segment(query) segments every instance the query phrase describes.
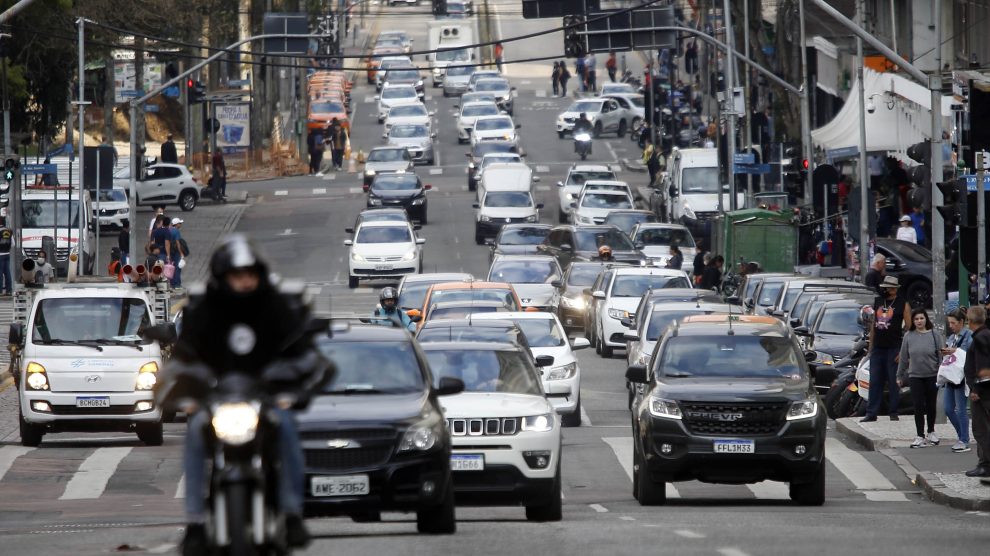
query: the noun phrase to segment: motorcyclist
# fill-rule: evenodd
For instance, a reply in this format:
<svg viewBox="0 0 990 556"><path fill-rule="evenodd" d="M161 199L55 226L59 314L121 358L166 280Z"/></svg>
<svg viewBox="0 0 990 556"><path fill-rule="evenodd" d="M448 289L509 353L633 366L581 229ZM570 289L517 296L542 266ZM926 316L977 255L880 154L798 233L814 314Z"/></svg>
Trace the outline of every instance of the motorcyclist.
<svg viewBox="0 0 990 556"><path fill-rule="evenodd" d="M612 250L608 245L603 245L599 247L598 252L599 259L604 262L611 262L615 261Z"/></svg>
<svg viewBox="0 0 990 556"><path fill-rule="evenodd" d="M334 370L314 345L306 328L310 320L307 307L294 297L282 293L269 275L269 267L255 247L242 234L228 236L213 254L210 263L210 278L204 294L192 299L184 312L184 325L172 351L172 358L164 374L178 373L184 367L206 366L216 376L231 370L259 376L276 366L298 380L301 395L319 388L319 378L330 375ZM286 541L291 547L302 547L309 543L309 535L303 523L304 473L302 450L292 414L287 407L277 407L278 483L277 487L278 509L285 515ZM185 406L184 410L189 414L184 460L185 476L185 506L188 524L183 545L183 554L188 556L208 553L208 537L205 529L207 490L204 461L208 458L207 440L208 412ZM168 392L163 387L159 399L180 399L186 393Z"/></svg>
<svg viewBox="0 0 990 556"><path fill-rule="evenodd" d="M583 131L584 132L591 133L593 129L593 126L591 122L587 117L587 113L581 112L578 118L575 122L573 129L573 133L575 136Z"/></svg>
<svg viewBox="0 0 990 556"><path fill-rule="evenodd" d="M389 326L397 326L405 328L413 333L416 328L415 324L407 314L398 307L398 294L394 287L385 287L380 294L380 303L376 308L373 314L375 318L374 323Z"/></svg>

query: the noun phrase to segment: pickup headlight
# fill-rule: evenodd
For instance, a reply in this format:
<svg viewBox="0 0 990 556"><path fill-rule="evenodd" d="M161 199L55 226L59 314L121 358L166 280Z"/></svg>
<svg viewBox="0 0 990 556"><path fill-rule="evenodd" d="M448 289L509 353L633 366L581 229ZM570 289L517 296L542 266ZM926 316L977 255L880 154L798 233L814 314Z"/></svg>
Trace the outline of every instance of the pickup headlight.
<svg viewBox="0 0 990 556"><path fill-rule="evenodd" d="M157 363L152 361L147 363L140 367L138 376L136 380L135 390L152 390L157 382L157 373L159 369Z"/></svg>
<svg viewBox="0 0 990 556"><path fill-rule="evenodd" d="M793 402L788 412L786 419L788 421L812 418L817 415L818 407L817 399L808 399L801 401Z"/></svg>
<svg viewBox="0 0 990 556"><path fill-rule="evenodd" d="M442 426L442 421L433 418L429 418L414 425L407 429L400 442L398 452L417 451L426 451L430 450L441 443L444 432Z"/></svg>
<svg viewBox="0 0 990 556"><path fill-rule="evenodd" d="M366 262L366 259L361 255L357 253L352 253L351 256L352 261L359 262Z"/></svg>
<svg viewBox="0 0 990 556"><path fill-rule="evenodd" d="M682 420L682 414L676 402L660 398L652 397L650 399L649 409L652 416L678 420Z"/></svg>
<svg viewBox="0 0 990 556"><path fill-rule="evenodd" d="M522 423L521 430L531 432L548 432L552 430L554 425L554 415L550 413L540 415L524 417Z"/></svg>
<svg viewBox="0 0 990 556"><path fill-rule="evenodd" d="M403 256L402 260L406 261L410 261L415 259L417 255L416 251L414 250L407 253Z"/></svg>
<svg viewBox="0 0 990 556"><path fill-rule="evenodd" d="M608 309L608 317L618 320L629 317L629 312L619 309Z"/></svg>
<svg viewBox="0 0 990 556"><path fill-rule="evenodd" d="M29 362L26 368L26 388L32 390L49 390L49 383L45 368L42 365L35 362Z"/></svg>
<svg viewBox="0 0 990 556"><path fill-rule="evenodd" d="M547 380L562 380L571 378L575 376L577 368L576 362L572 362L560 367L552 368L547 375Z"/></svg>
<svg viewBox="0 0 990 556"><path fill-rule="evenodd" d="M260 403L255 402L218 403L213 409L212 425L217 438L227 444L237 446L251 441L255 436L259 419Z"/></svg>

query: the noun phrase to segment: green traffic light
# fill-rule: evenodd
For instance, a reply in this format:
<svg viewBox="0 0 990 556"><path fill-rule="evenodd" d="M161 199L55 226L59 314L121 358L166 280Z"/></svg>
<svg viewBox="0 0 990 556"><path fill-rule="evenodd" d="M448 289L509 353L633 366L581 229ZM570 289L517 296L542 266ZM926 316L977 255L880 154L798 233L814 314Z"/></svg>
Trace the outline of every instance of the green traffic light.
<svg viewBox="0 0 990 556"><path fill-rule="evenodd" d="M15 177L14 172L12 169L6 169L4 172L4 177L5 181L10 182L14 181Z"/></svg>

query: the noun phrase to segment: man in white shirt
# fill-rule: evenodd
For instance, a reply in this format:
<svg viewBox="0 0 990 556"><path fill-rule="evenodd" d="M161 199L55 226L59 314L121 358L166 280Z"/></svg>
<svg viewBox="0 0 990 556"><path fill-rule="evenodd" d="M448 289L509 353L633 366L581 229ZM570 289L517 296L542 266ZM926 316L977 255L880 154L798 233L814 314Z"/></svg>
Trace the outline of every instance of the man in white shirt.
<svg viewBox="0 0 990 556"><path fill-rule="evenodd" d="M905 215L900 218L900 227L898 227L895 239L912 243L917 243L917 236L910 216Z"/></svg>

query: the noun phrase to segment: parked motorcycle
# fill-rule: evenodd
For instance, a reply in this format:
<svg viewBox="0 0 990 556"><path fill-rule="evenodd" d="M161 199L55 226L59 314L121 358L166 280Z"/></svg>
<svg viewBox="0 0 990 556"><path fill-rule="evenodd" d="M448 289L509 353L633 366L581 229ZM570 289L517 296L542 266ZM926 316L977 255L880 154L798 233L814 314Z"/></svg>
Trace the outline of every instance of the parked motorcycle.
<svg viewBox="0 0 990 556"><path fill-rule="evenodd" d="M847 354L830 365L816 365L816 387L824 383L830 385L824 397L824 402L827 415L833 419L852 416L857 408L859 399L855 382L856 370L866 355L869 342L865 336L856 341ZM825 355L818 351L818 358L825 360ZM849 386L853 386L851 392Z"/></svg>
<svg viewBox="0 0 990 556"><path fill-rule="evenodd" d="M586 157L592 154L592 137L590 133L586 131L582 131L574 134L574 145L575 151L580 157L582 161L586 159Z"/></svg>

